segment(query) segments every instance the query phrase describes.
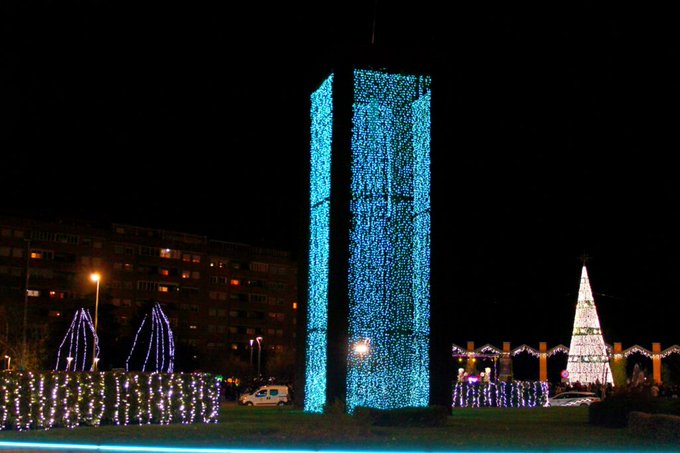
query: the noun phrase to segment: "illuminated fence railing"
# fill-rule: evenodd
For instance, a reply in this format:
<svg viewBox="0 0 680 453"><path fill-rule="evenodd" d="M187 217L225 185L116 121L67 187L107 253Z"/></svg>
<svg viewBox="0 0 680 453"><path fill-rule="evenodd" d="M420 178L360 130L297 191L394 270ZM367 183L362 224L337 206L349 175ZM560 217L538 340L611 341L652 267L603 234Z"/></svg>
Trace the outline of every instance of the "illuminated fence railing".
<svg viewBox="0 0 680 453"><path fill-rule="evenodd" d="M451 350L453 357L458 359L459 366L465 366L469 360L473 362L478 358L493 359L492 380L505 380L512 377L510 364L511 358L520 354L527 354L539 359L539 381L547 381L547 359L558 354L569 354L569 348L563 345L558 345L549 349L544 341L540 343L539 350L524 344L511 350L509 342L504 342L502 350L492 345L488 344L475 349L474 342L469 341L466 349L453 343ZM662 359L666 359L672 355L676 354L680 355L680 346L675 344L662 350L660 343L652 343L652 351L638 345L634 345L624 350L621 343L615 342L612 346L605 344L608 361L621 369L621 360L630 356L636 354L652 359L652 377L654 382L658 383L662 382ZM623 364L623 374L617 373L618 380L614 385L625 385L625 364ZM464 369L459 367L459 380L463 373ZM496 368L499 361L501 365L501 369Z"/></svg>
<svg viewBox="0 0 680 453"><path fill-rule="evenodd" d="M0 375L0 430L12 429L16 430L49 429L56 427L74 428L82 425L93 426L104 425L217 423L219 414L220 392L219 381L216 376L202 373L139 373L105 372L98 373L56 372L37 373L27 372L5 372Z"/></svg>
<svg viewBox="0 0 680 453"><path fill-rule="evenodd" d="M547 382L529 381L515 381L509 382L456 383L453 390L453 407L493 407L516 408L523 407L527 408L547 406L549 388Z"/></svg>

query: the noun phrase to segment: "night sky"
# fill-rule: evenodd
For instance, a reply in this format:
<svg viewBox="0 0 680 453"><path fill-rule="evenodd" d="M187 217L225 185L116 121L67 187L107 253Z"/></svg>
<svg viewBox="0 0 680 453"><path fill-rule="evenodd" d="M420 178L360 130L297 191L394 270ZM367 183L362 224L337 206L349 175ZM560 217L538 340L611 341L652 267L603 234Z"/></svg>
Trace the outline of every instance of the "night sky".
<svg viewBox="0 0 680 453"><path fill-rule="evenodd" d="M56 215L177 230L227 240L288 249L303 260L301 238L304 231L309 140L308 98L338 56L377 50L429 71L433 77L432 135L433 304L444 304L450 320L449 341L501 344L569 344L583 255L591 257L587 264L606 341L641 346L680 344L680 226L677 172L680 34L674 13L650 6L573 2L558 5L423 1L397 5L387 1L297 2L211 2L17 1L1 2L0 97L1 124L0 214L48 217Z"/></svg>

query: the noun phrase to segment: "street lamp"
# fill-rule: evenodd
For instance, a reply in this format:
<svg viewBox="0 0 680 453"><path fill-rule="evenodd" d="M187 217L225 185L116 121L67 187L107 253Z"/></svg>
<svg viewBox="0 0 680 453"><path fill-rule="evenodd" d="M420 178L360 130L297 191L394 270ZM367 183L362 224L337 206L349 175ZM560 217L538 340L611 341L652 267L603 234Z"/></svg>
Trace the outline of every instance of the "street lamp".
<svg viewBox="0 0 680 453"><path fill-rule="evenodd" d="M74 358L72 357L67 357L67 366L66 370L67 372L70 371L71 362L72 362Z"/></svg>
<svg viewBox="0 0 680 453"><path fill-rule="evenodd" d="M260 377L261 356L261 343L263 339L261 336L257 336L256 339L258 346L258 359L257 372L257 376Z"/></svg>
<svg viewBox="0 0 680 453"><path fill-rule="evenodd" d="M98 315L99 290L101 275L95 272L96 273L92 273L90 277L92 281L96 283L95 309L94 316L94 328L93 345L92 368L93 372L97 371L97 364L98 360L97 356L98 336L97 338Z"/></svg>
<svg viewBox="0 0 680 453"><path fill-rule="evenodd" d="M4 358L7 359L7 368L5 369L10 370L11 357L9 355L5 355Z"/></svg>
<svg viewBox="0 0 680 453"><path fill-rule="evenodd" d="M357 342L354 346L354 350L358 355L362 357L366 355L369 351L369 347L370 341L369 339L365 339L365 340Z"/></svg>
<svg viewBox="0 0 680 453"><path fill-rule="evenodd" d="M249 340L250 348L250 367L252 373L253 361L253 346L254 340L252 339Z"/></svg>

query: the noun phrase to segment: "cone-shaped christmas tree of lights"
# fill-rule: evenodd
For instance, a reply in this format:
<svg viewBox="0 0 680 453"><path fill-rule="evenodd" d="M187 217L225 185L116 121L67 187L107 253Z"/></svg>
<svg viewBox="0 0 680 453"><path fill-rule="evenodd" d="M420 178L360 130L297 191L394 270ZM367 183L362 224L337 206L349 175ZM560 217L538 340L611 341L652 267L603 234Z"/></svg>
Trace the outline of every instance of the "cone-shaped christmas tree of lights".
<svg viewBox="0 0 680 453"><path fill-rule="evenodd" d="M570 383L579 382L583 384L599 382L604 383L613 383L606 346L603 338L585 264L582 269L582 273L572 335L569 351L567 369Z"/></svg>

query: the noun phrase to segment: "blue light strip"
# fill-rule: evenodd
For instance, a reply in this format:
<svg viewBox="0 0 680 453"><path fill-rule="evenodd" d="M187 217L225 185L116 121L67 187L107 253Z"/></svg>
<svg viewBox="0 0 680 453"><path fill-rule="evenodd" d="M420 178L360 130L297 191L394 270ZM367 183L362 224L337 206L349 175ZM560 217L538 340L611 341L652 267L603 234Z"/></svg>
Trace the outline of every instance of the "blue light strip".
<svg viewBox="0 0 680 453"><path fill-rule="evenodd" d="M251 449L229 448L202 448L180 447L137 446L129 445L114 445L74 444L27 442L14 442L0 441L0 448L44 449L51 450L90 451L115 452L123 451L128 452L171 453L393 453L395 450L312 450L290 449ZM459 450L443 450L439 453L479 453L480 449L472 450ZM514 451L527 451L525 450L492 450L482 449L486 453L508 453ZM614 452L619 450L579 450L580 453L593 453ZM399 453L430 453L430 450L399 450ZM664 453L664 450L653 450L659 453ZM556 449L554 451L572 451ZM666 450L670 452L674 450Z"/></svg>
<svg viewBox="0 0 680 453"><path fill-rule="evenodd" d="M384 409L427 406L429 398L429 362L430 198L430 77L392 74L375 71L355 70L352 138L351 225L350 229L348 367L346 404L349 412L360 406ZM354 349L358 345L368 346L362 350Z"/></svg>
<svg viewBox="0 0 680 453"><path fill-rule="evenodd" d="M311 96L311 164L310 187L310 229L307 329L305 388L304 411L322 413L326 400L328 302L330 205L332 132L333 118L333 100L332 96L333 76L331 74Z"/></svg>

